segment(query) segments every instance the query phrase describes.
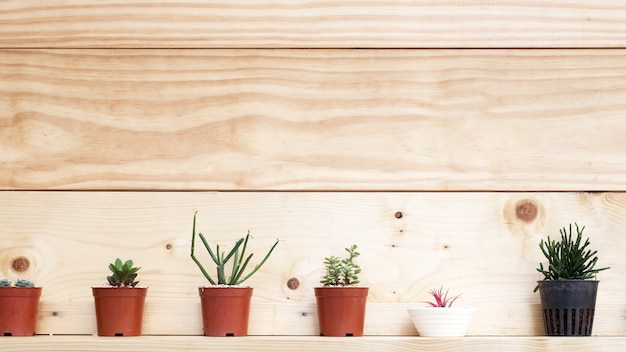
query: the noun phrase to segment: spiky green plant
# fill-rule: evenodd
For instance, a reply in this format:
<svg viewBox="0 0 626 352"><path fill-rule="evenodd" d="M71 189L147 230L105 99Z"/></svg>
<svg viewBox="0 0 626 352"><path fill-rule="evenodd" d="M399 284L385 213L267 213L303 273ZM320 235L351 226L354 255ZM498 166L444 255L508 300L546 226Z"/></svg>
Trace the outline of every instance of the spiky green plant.
<svg viewBox="0 0 626 352"><path fill-rule="evenodd" d="M193 221L191 251L191 257L207 280L213 285L240 285L258 271L270 256L279 242L278 238L262 260L251 271L244 275L245 270L249 263L254 253L251 253L245 258L248 243L251 235L249 230L247 235L237 240L234 246L228 253L220 250L220 244L216 245L215 252L211 247L205 237L202 233L197 233L212 260L216 266L216 280L210 275L195 255L196 221L197 212L195 211ZM228 263L232 258L232 264Z"/></svg>
<svg viewBox="0 0 626 352"><path fill-rule="evenodd" d="M335 256L326 257L324 262L326 270L326 274L321 279L320 283L325 286L348 286L358 284L360 281L358 275L361 271L361 267L352 261L361 254L357 250L357 245L353 244L352 246L344 249L348 252L348 258L341 259Z"/></svg>
<svg viewBox="0 0 626 352"><path fill-rule="evenodd" d="M114 263L109 263L109 269L112 273L112 275L106 277L110 285L117 287L134 287L140 282L135 280L137 276L137 272L141 267L133 267L133 260L128 260L124 262L119 258L117 258Z"/></svg>
<svg viewBox="0 0 626 352"><path fill-rule="evenodd" d="M548 260L548 266L545 268L542 262L536 270L544 275L544 280L555 280L578 279L582 280L594 278L598 272L609 269L611 267L595 268L598 260L597 251L588 249L590 242L589 237L582 243L582 236L585 226L581 228L575 223L577 235L575 240L572 239L572 224L569 224L569 232L565 226L560 231L561 237L560 241L553 240L548 236L546 242L542 239L539 244L541 251ZM533 291L537 291L538 287L537 285Z"/></svg>
<svg viewBox="0 0 626 352"><path fill-rule="evenodd" d="M431 289L429 292L433 297L435 301L433 302L425 302L433 307L440 307L442 308L451 307L454 302L460 295L460 294L452 297L448 297L449 290L443 291L443 286L438 289L439 290Z"/></svg>
<svg viewBox="0 0 626 352"><path fill-rule="evenodd" d="M7 279L4 279L0 280L0 287L11 287L11 281Z"/></svg>

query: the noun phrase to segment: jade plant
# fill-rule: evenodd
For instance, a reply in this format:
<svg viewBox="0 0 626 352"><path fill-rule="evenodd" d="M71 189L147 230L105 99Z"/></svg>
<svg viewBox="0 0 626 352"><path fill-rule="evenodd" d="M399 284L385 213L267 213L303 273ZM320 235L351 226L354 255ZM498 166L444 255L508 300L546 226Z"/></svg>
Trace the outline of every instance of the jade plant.
<svg viewBox="0 0 626 352"><path fill-rule="evenodd" d="M569 280L573 279L584 280L594 278L598 272L609 269L610 267L595 268L598 260L597 251L589 249L590 241L588 237L584 242L582 237L585 226L581 228L574 222L577 231L576 239L572 238L573 231L572 224L569 224L569 230L564 226L560 231L561 237L560 241L555 241L548 236L546 242L542 239L539 244L540 249L548 261L548 266L545 268L542 262L536 270L545 276L543 280ZM537 285L533 291L537 291L538 287Z"/></svg>
<svg viewBox="0 0 626 352"><path fill-rule="evenodd" d="M24 279L19 279L14 283L13 287L31 288L34 287L34 283L28 280ZM3 279L1 280L0 281L0 287L12 287L11 282L11 281L7 279Z"/></svg>
<svg viewBox="0 0 626 352"><path fill-rule="evenodd" d="M132 260L128 260L123 263L121 259L117 258L114 263L109 263L109 269L113 275L107 276L107 280L110 285L116 287L122 287L133 288L140 282L135 280L137 276L137 272L141 267L134 267L133 264L134 264Z"/></svg>
<svg viewBox="0 0 626 352"><path fill-rule="evenodd" d="M249 230L246 236L236 241L232 249L227 253L221 250L219 243L216 245L215 250L212 249L205 237L202 233L197 233L216 268L215 277L211 276L199 260L195 255L196 223L196 217L197 213L195 211L193 221L191 251L191 257L207 280L213 285L222 285L233 286L241 284L257 272L267 260L273 252L279 241L278 238L274 243L265 256L254 268L244 275L245 271L253 256L252 252L246 257L247 246L249 241L252 237Z"/></svg>
<svg viewBox="0 0 626 352"><path fill-rule="evenodd" d="M425 302L433 307L446 308L451 307L454 302L460 295L460 294L452 297L448 297L449 290L443 291L443 286L438 289L439 290L432 289L429 291L430 295L434 297L434 302Z"/></svg>
<svg viewBox="0 0 626 352"><path fill-rule="evenodd" d="M343 259L335 256L326 257L324 263L325 265L326 273L319 282L325 286L349 286L358 284L360 281L358 275L362 271L358 264L354 263L354 258L358 257L360 254L357 250L357 245L353 244L353 245L345 249L348 253L348 257Z"/></svg>

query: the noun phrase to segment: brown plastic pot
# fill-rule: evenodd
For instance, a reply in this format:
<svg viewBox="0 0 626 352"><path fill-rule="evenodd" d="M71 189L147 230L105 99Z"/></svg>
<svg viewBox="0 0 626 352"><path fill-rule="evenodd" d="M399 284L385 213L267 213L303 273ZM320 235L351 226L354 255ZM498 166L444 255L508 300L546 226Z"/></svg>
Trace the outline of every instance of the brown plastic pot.
<svg viewBox="0 0 626 352"><path fill-rule="evenodd" d="M317 304L318 317L320 333L320 336L363 336L366 304L368 292L368 287L314 287Z"/></svg>
<svg viewBox="0 0 626 352"><path fill-rule="evenodd" d="M148 287L123 288L125 287L92 287L92 292L94 297L98 336L137 336L141 335L145 297L146 297Z"/></svg>
<svg viewBox="0 0 626 352"><path fill-rule="evenodd" d="M35 335L39 301L42 291L42 287L7 287L5 288L0 288L0 334L3 336L31 336Z"/></svg>
<svg viewBox="0 0 626 352"><path fill-rule="evenodd" d="M209 287L199 287L199 293L201 300L203 327L205 336L247 336L249 319L250 303L253 291L253 288L249 287L207 286Z"/></svg>

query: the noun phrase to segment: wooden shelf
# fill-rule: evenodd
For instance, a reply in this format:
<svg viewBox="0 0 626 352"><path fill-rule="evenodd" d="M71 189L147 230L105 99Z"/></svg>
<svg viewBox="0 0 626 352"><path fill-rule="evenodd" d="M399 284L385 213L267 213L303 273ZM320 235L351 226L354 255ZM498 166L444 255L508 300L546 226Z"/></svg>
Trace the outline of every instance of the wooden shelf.
<svg viewBox="0 0 626 352"><path fill-rule="evenodd" d="M225 350L233 352L242 351L295 351L304 352L324 350L333 351L346 348L356 351L385 351L389 352L438 351L472 352L477 350L484 351L534 352L561 351L567 348L568 352L605 351L621 351L626 342L626 336L614 337L603 336L583 337L545 337L477 336L458 338L430 338L415 336L392 337L382 336L348 337L282 336L216 337L192 336L152 336L130 337L102 337L79 335L63 335L61 336L3 337L1 341L3 352L91 351L95 352L117 350L140 352L169 351L190 351Z"/></svg>

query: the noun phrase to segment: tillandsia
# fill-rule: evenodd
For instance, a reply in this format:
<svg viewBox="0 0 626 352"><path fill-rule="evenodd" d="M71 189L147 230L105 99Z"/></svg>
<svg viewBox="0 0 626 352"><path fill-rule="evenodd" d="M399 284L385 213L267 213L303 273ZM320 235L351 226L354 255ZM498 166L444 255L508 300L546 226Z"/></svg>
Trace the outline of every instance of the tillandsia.
<svg viewBox="0 0 626 352"><path fill-rule="evenodd" d="M14 287L30 288L34 287L34 283L28 280L24 279L19 279L15 282ZM11 281L7 279L3 279L1 280L0 281L0 287L12 287L11 282Z"/></svg>
<svg viewBox="0 0 626 352"><path fill-rule="evenodd" d="M544 280L560 280L577 279L582 280L594 278L598 272L609 269L611 267L595 268L598 260L597 251L588 249L590 242L589 237L583 242L582 237L585 226L581 228L575 223L577 235L574 241L572 237L573 232L571 223L568 230L565 226L560 230L561 238L558 242L552 239L548 236L546 242L542 239L539 244L540 249L548 261L548 266L545 268L542 262L536 270L544 275ZM537 291L538 287L537 285L533 291Z"/></svg>
<svg viewBox="0 0 626 352"><path fill-rule="evenodd" d="M437 307L446 308L453 306L452 305L461 294L452 297L448 297L449 290L443 291L444 290L443 286L438 289L439 290L431 289L429 292L433 297L435 301L433 302L424 302L433 307Z"/></svg>
<svg viewBox="0 0 626 352"><path fill-rule="evenodd" d="M324 262L326 270L326 274L321 278L320 283L325 286L346 286L355 285L360 282L358 275L361 271L361 267L352 261L361 254L357 250L357 245L353 244L352 246L344 249L348 252L348 258L342 259L335 256L326 257Z"/></svg>
<svg viewBox="0 0 626 352"><path fill-rule="evenodd" d="M260 269L270 256L279 242L278 238L263 259L250 271L244 275L244 273L253 256L252 252L246 257L246 253L249 240L252 237L249 230L246 236L237 240L233 248L227 253L221 250L220 245L216 245L215 251L212 249L205 237L202 233L197 233L212 260L216 266L216 274L215 278L210 275L199 260L195 255L196 221L197 212L195 211L193 221L191 251L191 257L207 280L213 285L229 285L227 286L239 285L248 279ZM228 263L232 258L232 264Z"/></svg>
<svg viewBox="0 0 626 352"><path fill-rule="evenodd" d="M132 260L128 260L123 263L121 259L117 258L114 263L109 263L109 269L113 274L107 277L108 282L111 286L120 287L134 287L140 282L135 280L137 276L137 272L141 267L134 267L133 264L134 264Z"/></svg>

